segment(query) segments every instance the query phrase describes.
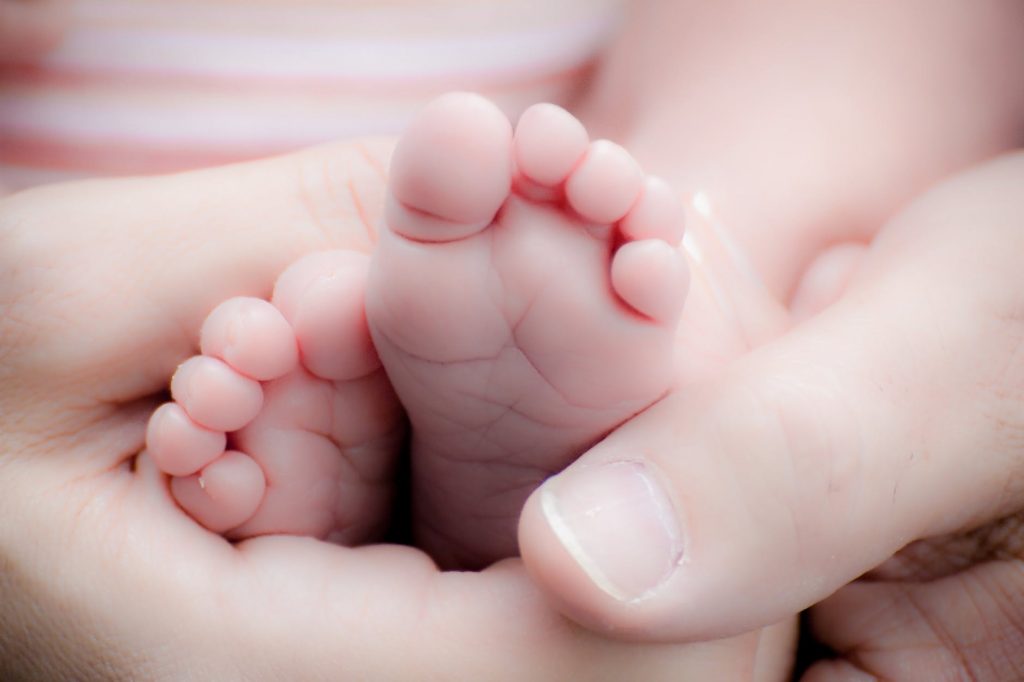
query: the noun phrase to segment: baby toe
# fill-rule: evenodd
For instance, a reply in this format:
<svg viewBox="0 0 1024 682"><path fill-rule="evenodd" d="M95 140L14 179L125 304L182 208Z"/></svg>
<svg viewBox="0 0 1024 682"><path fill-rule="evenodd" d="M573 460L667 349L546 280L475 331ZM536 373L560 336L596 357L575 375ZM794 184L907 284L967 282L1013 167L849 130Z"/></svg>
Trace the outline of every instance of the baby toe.
<svg viewBox="0 0 1024 682"><path fill-rule="evenodd" d="M237 297L224 302L208 316L201 329L201 349L203 354L223 359L229 365L243 375L262 382L282 376L294 368L299 357L293 331L280 312L269 302L259 299L247 297Z"/></svg>
<svg viewBox="0 0 1024 682"><path fill-rule="evenodd" d="M551 104L537 104L526 110L519 119L515 134L515 157L516 167L520 175L530 182L543 187L552 188L563 183L587 152L589 137L582 123L564 109Z"/></svg>
<svg viewBox="0 0 1024 682"><path fill-rule="evenodd" d="M643 315L661 323L670 324L677 322L682 311L689 283L689 271L684 257L680 251L658 238L626 243L619 248L612 261L611 278L613 288L623 301Z"/></svg>
<svg viewBox="0 0 1024 682"><path fill-rule="evenodd" d="M312 254L301 259L287 269L278 280L274 293L273 300L290 322L297 340L303 366L317 377L334 380L349 380L365 376L380 367L380 361L372 342L365 313L365 293L369 267L369 256L347 251L331 251Z"/></svg>
<svg viewBox="0 0 1024 682"><path fill-rule="evenodd" d="M387 224L397 233L420 241L449 241L474 234L490 223L510 191L512 159L512 130L508 119L494 104L479 96L466 93L453 93L434 100L413 122L401 137L392 156L389 181L391 198L387 207Z"/></svg>
<svg viewBox="0 0 1024 682"><path fill-rule="evenodd" d="M223 456L210 463L198 474L186 477L177 477L171 480L171 491L178 504L198 522L211 531L220 533L241 525L255 514L263 499L266 487L266 481L261 468L253 459L241 452L227 451Z"/></svg>
<svg viewBox="0 0 1024 682"><path fill-rule="evenodd" d="M568 202L578 214L587 220L597 223L613 223L624 217L639 196L643 182L643 174L638 164L624 148L605 139L592 142L583 159L567 179L565 189Z"/></svg>
<svg viewBox="0 0 1024 682"><path fill-rule="evenodd" d="M221 360L206 356L195 356L180 365L171 380L171 393L173 398L197 424L214 431L236 431L252 420L259 413L263 398L263 392L259 382L241 375Z"/></svg>
<svg viewBox="0 0 1024 682"><path fill-rule="evenodd" d="M649 175L645 180L639 198L619 224L624 237L629 240L659 239L673 246L677 246L683 238L685 212L683 204L678 195L665 181Z"/></svg>
<svg viewBox="0 0 1024 682"><path fill-rule="evenodd" d="M191 419L177 403L166 403L157 409L150 418L146 434L146 448L151 458L160 470L172 476L185 476L198 471L223 453L226 445L225 433L204 428Z"/></svg>

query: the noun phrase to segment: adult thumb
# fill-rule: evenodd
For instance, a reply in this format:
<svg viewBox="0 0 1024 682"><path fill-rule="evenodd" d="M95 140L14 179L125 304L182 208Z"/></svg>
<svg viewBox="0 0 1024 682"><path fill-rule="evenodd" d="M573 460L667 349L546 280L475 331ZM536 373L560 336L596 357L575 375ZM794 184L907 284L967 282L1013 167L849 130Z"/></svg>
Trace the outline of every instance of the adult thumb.
<svg viewBox="0 0 1024 682"><path fill-rule="evenodd" d="M570 617L592 628L626 637L661 640L718 638L773 623L817 602L915 539L969 528L1024 504L1024 462L1020 400L1024 370L1019 351L1024 332L1024 277L1018 261L1024 250L1024 153L984 165L932 190L883 230L847 295L822 315L744 357L707 385L683 388L624 426L533 493L520 521L520 549L529 571Z"/></svg>

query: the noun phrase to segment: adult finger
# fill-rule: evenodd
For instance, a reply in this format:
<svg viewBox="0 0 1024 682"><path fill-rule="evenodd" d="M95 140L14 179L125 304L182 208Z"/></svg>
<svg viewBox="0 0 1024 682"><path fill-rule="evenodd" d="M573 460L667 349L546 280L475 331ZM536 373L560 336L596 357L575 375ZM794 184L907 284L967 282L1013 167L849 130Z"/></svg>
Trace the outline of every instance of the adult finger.
<svg viewBox="0 0 1024 682"><path fill-rule="evenodd" d="M899 552L894 558L810 609L809 626L814 638L829 649L835 657L817 662L803 678L807 682L845 678L832 674L839 670L854 679L895 679L909 669L922 679L1004 680L1024 678L1024 648L1020 647L1024 614L1024 509L970 531L918 541Z"/></svg>
<svg viewBox="0 0 1024 682"><path fill-rule="evenodd" d="M412 548L381 545L354 549L300 537L266 536L233 546L184 517L170 498L160 473L142 456L134 473L122 468L87 477L70 475L49 457L26 457L4 468L0 506L8 522L0 525L0 545L5 561L0 577L0 675L1 679L420 680L611 680L748 679L755 660L762 669L787 648L763 646L767 638L789 638L789 628L692 646L636 646L608 640L579 628L551 609L515 560L479 573L441 573L426 555ZM62 445L72 449L93 448L87 436ZM776 659L774 669L784 669L785 661Z"/></svg>
<svg viewBox="0 0 1024 682"><path fill-rule="evenodd" d="M855 581L812 609L810 622L815 638L836 653L836 658L817 662L804 676L804 682L819 680L899 679L912 670L919 680L966 679L985 681L1020 679L1024 676L1024 653L1021 649L1021 621L1024 616L1024 576L1019 555L992 556L966 571L923 582ZM1011 519L1008 523L1019 531L1022 522Z"/></svg>
<svg viewBox="0 0 1024 682"><path fill-rule="evenodd" d="M22 377L29 377L33 386L53 388L71 377L97 382L89 390L107 402L118 402L160 390L177 364L195 350L201 319L219 302L232 295L269 296L275 278L292 260L312 250L344 247L367 252L373 243L391 144L389 140L357 140L319 147L283 157L165 177L98 180L39 188L13 195L0 202L0 307L9 322L31 314L32 324L19 327L33 338L20 338L15 350ZM67 334L75 334L77 353L68 349Z"/></svg>
<svg viewBox="0 0 1024 682"><path fill-rule="evenodd" d="M983 165L934 189L884 229L847 294L824 314L743 358L717 380L675 394L627 424L533 494L520 521L520 548L530 571L569 614L590 627L651 639L702 639L753 629L817 602L913 540L966 528L1005 513L1024 498L1021 340L1024 336L1024 277L1018 259L1024 248L1024 153Z"/></svg>

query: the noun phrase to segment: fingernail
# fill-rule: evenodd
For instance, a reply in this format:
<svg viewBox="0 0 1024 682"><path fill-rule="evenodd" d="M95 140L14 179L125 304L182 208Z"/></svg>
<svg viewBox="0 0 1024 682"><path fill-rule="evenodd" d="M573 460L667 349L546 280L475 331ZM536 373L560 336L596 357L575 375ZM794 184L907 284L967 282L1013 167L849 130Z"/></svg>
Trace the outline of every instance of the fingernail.
<svg viewBox="0 0 1024 682"><path fill-rule="evenodd" d="M646 465L638 462L616 462L577 470L549 481L542 491L541 506L548 523L565 548L598 587L615 599L626 602L636 602L652 596L671 576L684 557L684 537L672 503Z"/></svg>

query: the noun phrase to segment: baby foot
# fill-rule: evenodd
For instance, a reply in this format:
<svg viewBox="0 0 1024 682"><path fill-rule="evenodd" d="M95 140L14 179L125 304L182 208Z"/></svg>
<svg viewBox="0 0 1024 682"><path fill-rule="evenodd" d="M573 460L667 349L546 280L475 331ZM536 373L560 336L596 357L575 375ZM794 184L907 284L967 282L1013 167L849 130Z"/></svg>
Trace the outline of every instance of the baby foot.
<svg viewBox="0 0 1024 682"><path fill-rule="evenodd" d="M173 401L158 408L150 419L147 434L147 452L162 471L172 476L171 491L178 504L204 527L236 539L273 533L309 535L353 544L377 532L386 520L395 455L402 442L405 420L370 340L363 306L368 256L341 251L313 254L291 265L278 280L271 302L243 297L226 300L207 317L201 332L201 353L181 364L170 383Z"/></svg>
<svg viewBox="0 0 1024 682"><path fill-rule="evenodd" d="M682 208L664 182L645 176L625 150L607 141L590 142L580 122L552 104L533 107L522 116L515 132L497 108L480 97L459 93L436 99L401 138L393 157L385 228L373 260L367 292L367 313L376 348L412 423L413 502L417 541L446 567L475 568L517 553L516 525L523 502L532 490L617 426L661 397L672 385L675 332L689 281L685 261L676 246L682 236Z"/></svg>

